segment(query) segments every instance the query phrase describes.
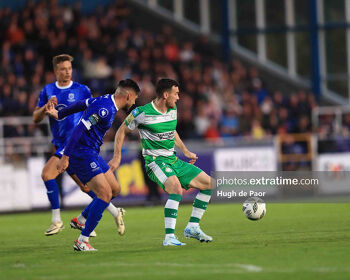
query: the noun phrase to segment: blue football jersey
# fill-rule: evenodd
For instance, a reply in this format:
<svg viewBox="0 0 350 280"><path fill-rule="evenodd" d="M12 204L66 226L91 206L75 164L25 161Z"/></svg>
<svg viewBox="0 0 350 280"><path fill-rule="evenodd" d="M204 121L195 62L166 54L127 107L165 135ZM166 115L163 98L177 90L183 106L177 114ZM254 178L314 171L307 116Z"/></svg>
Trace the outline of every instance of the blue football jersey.
<svg viewBox="0 0 350 280"><path fill-rule="evenodd" d="M43 107L47 103L50 98L55 96L57 99L57 104L56 108L58 111L65 107L66 107L77 101L86 99L91 98L91 94L90 90L87 86L74 82L72 82L69 86L65 87L59 87L57 82L53 83L47 84L40 93L38 103L38 107ZM71 134L73 130L78 123L82 115L82 112L81 112L68 116L61 120L57 120L51 117L49 119L50 126L51 132L53 137L52 142L57 147L65 145Z"/></svg>
<svg viewBox="0 0 350 280"><path fill-rule="evenodd" d="M114 96L108 94L95 98L91 98L86 100L86 105L88 106L84 112L81 121L87 129L80 139L74 149L73 155L78 156L84 155L86 153L94 153L99 154L100 150L100 146L102 145L104 136L109 129L111 127L118 109L115 103Z"/></svg>

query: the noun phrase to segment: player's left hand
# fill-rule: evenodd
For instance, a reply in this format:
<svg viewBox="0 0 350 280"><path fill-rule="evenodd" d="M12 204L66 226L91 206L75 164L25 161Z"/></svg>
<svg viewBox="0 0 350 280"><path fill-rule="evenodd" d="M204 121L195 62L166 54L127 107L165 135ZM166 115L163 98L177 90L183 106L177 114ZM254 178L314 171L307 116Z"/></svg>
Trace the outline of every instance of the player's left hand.
<svg viewBox="0 0 350 280"><path fill-rule="evenodd" d="M198 156L196 154L189 151L188 151L184 153L185 156L190 159L189 163L192 164L194 164L198 158Z"/></svg>
<svg viewBox="0 0 350 280"><path fill-rule="evenodd" d="M57 169L59 173L63 173L68 167L69 163L69 157L65 155L64 154L57 164Z"/></svg>

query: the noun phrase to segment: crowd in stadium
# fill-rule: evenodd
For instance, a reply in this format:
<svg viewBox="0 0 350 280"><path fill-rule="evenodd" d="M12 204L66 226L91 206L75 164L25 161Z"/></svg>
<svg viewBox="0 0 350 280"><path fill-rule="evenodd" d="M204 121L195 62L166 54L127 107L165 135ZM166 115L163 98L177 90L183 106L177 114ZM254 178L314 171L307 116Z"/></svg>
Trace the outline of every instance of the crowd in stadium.
<svg viewBox="0 0 350 280"><path fill-rule="evenodd" d="M194 41L178 41L170 26L164 26L161 33L156 33L130 25L128 18L130 10L123 1L119 1L106 9L100 8L92 16L81 14L79 3L74 7L58 6L56 1L41 1L36 3L29 1L24 9L14 12L6 8L0 9L1 43L0 92L0 116L30 116L37 105L37 98L44 85L54 81L51 60L54 55L68 53L74 57L74 80L89 86L95 96L112 92L119 80L131 78L139 82L142 92L138 105L148 103L154 96L154 84L160 77L168 77L179 81L181 88L181 95L178 105L178 129L183 139L204 138L211 141L233 136L250 136L257 139L270 135L288 133L311 132L311 110L316 104L313 95L302 90L291 95L265 88L264 83L259 76L258 68L245 66L237 58L225 63L215 56L206 38L202 37ZM17 129L6 136L21 136Z"/></svg>

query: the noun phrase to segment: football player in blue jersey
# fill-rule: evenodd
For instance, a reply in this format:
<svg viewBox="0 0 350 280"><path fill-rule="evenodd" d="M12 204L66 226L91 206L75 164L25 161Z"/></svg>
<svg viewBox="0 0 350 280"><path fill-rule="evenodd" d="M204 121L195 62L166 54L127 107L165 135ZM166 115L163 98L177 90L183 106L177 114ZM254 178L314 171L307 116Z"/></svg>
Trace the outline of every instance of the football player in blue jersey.
<svg viewBox="0 0 350 280"><path fill-rule="evenodd" d="M61 54L53 58L53 67L57 82L46 85L40 93L38 104L33 114L33 121L38 124L45 116L45 110L49 104L55 105L57 110L63 109L77 101L91 98L91 93L88 87L72 81L72 65L73 57L66 54ZM44 235L52 235L60 232L64 227L60 215L59 193L57 184L55 179L59 174L56 168L57 163L62 156L64 148L69 137L81 118L82 113L78 113L67 117L59 121L53 118L49 118L50 128L53 136L52 143L55 148L55 152L45 165L42 171L42 178L47 189L47 194L51 205L52 213L52 223L46 231ZM117 208L111 203L107 209L114 217L120 234L124 234L124 225L122 219L125 210ZM85 186L80 181L70 170L66 170L69 174L84 192L88 193L93 199L96 195ZM81 229L83 224L71 220L71 226L75 228Z"/></svg>
<svg viewBox="0 0 350 280"><path fill-rule="evenodd" d="M107 164L99 154L104 136L111 126L118 110L123 109L128 109L134 104L140 90L137 84L132 79L127 79L119 82L118 86L114 94L101 96L96 98L90 98L84 101L79 101L59 111L55 110L52 105L48 106L47 113L60 120L74 113L84 111L81 120L73 131L71 136L64 150L63 155L57 165L57 169L60 174L68 168L77 175L81 182L89 187L97 196L93 200L84 210L87 214L86 222L81 234L74 244L74 249L78 251L96 251L89 243L89 238L90 234L95 228L99 222L105 209L113 198L120 193L120 187L114 175Z"/></svg>

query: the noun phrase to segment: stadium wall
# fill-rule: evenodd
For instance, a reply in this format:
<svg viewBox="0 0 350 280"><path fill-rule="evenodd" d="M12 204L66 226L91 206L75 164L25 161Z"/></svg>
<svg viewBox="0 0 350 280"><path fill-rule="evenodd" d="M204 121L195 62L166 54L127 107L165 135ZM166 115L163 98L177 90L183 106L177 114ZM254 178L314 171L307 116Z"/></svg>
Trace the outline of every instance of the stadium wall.
<svg viewBox="0 0 350 280"><path fill-rule="evenodd" d="M25 211L48 208L49 205L46 194L46 190L41 178L41 171L45 163L44 157L31 157L26 162L26 166L22 167L16 167L10 164L6 164L0 165L0 185L3 191L0 194L0 212ZM196 165L209 174L213 171L218 170L232 170L233 167L238 171L244 171L265 170L262 168L268 168L268 170L276 170L277 166L276 157L276 150L272 144L262 147L257 146L253 147L247 147L243 149L231 147L211 148L209 149L203 146L191 147L191 150L197 154L199 158ZM116 175L121 186L121 193L116 200L119 205L139 205L144 204L148 192L141 166L141 161L137 150L129 150L123 154L121 165L116 171ZM63 205L66 207L81 207L87 204L90 200L89 196L81 192L79 188L68 175L64 174L62 182L63 198ZM183 201L192 201L196 191L190 190L185 192L183 197ZM103 152L103 157L108 161L112 156L112 151ZM178 155L180 159L186 160L182 155Z"/></svg>
<svg viewBox="0 0 350 280"><path fill-rule="evenodd" d="M0 164L0 184L1 188L0 197L0 212L29 211L50 208L46 195L46 190L41 179L41 170L45 163L44 157L33 157L26 160L26 165L19 167L9 164ZM235 146L205 147L205 145L189 145L191 150L198 154L199 158L196 165L209 174L214 171L242 171L246 172L269 171L278 171L278 150L274 141L267 144L248 146ZM128 206L133 205L144 205L148 191L141 166L138 149L129 149L123 154L121 166L116 170L116 175L121 186L121 193L115 201L120 205ZM318 194L326 195L350 194L350 189L347 182L347 174L350 169L350 153L319 154L315 160L315 171L326 171L330 174L318 189ZM63 196L63 206L68 207L84 207L91 199L80 190L68 175L64 174L62 182ZM196 191L185 192L183 201L188 202L192 201ZM112 156L112 150L102 152L104 158L108 161ZM162 192L163 200L167 195ZM333 176L337 171L344 171ZM186 160L180 155L180 159Z"/></svg>

